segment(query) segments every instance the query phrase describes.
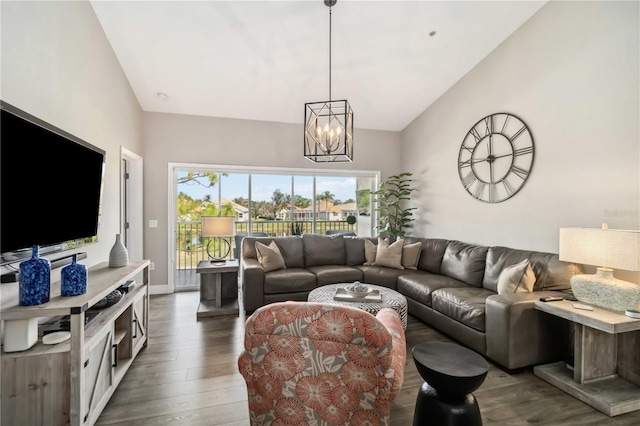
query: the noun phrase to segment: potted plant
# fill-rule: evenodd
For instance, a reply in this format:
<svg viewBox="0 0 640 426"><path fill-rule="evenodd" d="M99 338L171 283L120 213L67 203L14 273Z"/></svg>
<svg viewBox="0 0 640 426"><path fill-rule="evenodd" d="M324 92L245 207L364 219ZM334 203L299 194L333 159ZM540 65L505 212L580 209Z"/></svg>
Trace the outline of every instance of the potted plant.
<svg viewBox="0 0 640 426"><path fill-rule="evenodd" d="M291 235L296 236L301 236L303 233L303 225L299 223L292 223L291 226Z"/></svg>
<svg viewBox="0 0 640 426"><path fill-rule="evenodd" d="M392 176L380 183L378 190L373 193L378 206L374 209L379 213L378 223L376 227L377 230L394 240L399 237L405 236L405 230L412 227L412 211L416 207L406 208L402 205L410 199L410 195L416 189L410 185L413 181L411 172L404 172L400 174Z"/></svg>

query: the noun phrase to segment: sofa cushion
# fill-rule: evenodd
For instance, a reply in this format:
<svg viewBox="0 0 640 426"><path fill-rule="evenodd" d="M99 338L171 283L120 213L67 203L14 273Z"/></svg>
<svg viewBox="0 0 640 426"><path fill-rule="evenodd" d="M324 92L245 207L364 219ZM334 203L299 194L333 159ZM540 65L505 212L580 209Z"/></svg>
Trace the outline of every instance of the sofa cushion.
<svg viewBox="0 0 640 426"><path fill-rule="evenodd" d="M401 263L402 257L402 251L404 242L401 238L390 245L388 239L379 238L377 248L374 265L398 269L404 269Z"/></svg>
<svg viewBox="0 0 640 426"><path fill-rule="evenodd" d="M527 259L514 265L510 265L503 270L499 276L497 288L499 294L525 293L532 292L535 281L535 276L528 260Z"/></svg>
<svg viewBox="0 0 640 426"><path fill-rule="evenodd" d="M319 286L338 283L350 283L356 281L363 281L363 272L355 267L340 265L326 265L322 266L317 266L309 267L306 269L316 275L316 285Z"/></svg>
<svg viewBox="0 0 640 426"><path fill-rule="evenodd" d="M418 269L437 274L441 273L440 269L445 251L450 241L443 239L432 239L412 237L405 237L405 243L410 243L421 242L421 248L418 265Z"/></svg>
<svg viewBox="0 0 640 426"><path fill-rule="evenodd" d="M452 319L477 330L483 332L485 331L485 306L487 298L495 293L485 289L466 286L457 288L444 288L433 291L432 296L432 308L437 311Z"/></svg>
<svg viewBox="0 0 640 426"><path fill-rule="evenodd" d="M316 275L310 271L300 268L288 268L266 273L264 279L264 294L294 293L313 290L316 286Z"/></svg>
<svg viewBox="0 0 640 426"><path fill-rule="evenodd" d="M468 284L475 287L481 287L482 285L485 267L485 263L488 247L474 245L452 240L447 246L443 258L440 273Z"/></svg>
<svg viewBox="0 0 640 426"><path fill-rule="evenodd" d="M364 264L365 260L365 242L370 240L366 238L360 237L342 236L344 237L344 241L346 256L346 265L349 266L360 265Z"/></svg>
<svg viewBox="0 0 640 426"><path fill-rule="evenodd" d="M258 260L262 266L265 272L268 272L286 268L285 262L276 243L272 241L268 246L258 241L255 243Z"/></svg>
<svg viewBox="0 0 640 426"><path fill-rule="evenodd" d="M410 271L380 266L373 266L362 265L353 267L363 271L362 283L378 285L394 289L394 291L397 287L397 280L398 276L415 271Z"/></svg>
<svg viewBox="0 0 640 426"><path fill-rule="evenodd" d="M279 247L285 261L287 268L304 268L303 242L300 236L288 236L286 237L276 237L274 240Z"/></svg>
<svg viewBox="0 0 640 426"><path fill-rule="evenodd" d="M247 236L242 239L242 257L257 258L257 254L255 248L255 243L258 241L268 246L273 240L277 244L285 262L285 265L290 268L300 268L304 267L303 243L301 237L297 236L278 237L274 238L268 237L257 237Z"/></svg>
<svg viewBox="0 0 640 426"><path fill-rule="evenodd" d="M401 262L402 266L406 269L417 270L417 267L421 250L421 242L409 243L405 242L402 249L402 257Z"/></svg>
<svg viewBox="0 0 640 426"><path fill-rule="evenodd" d="M329 236L313 234L305 234L301 237L304 244L304 257L305 267L325 265L346 265L346 260L344 237L341 235L335 235Z"/></svg>
<svg viewBox="0 0 640 426"><path fill-rule="evenodd" d="M521 262L527 258L530 262L536 281L534 285L534 291L545 290L554 290L558 291L570 289L570 280L572 276L583 273L583 269L581 265L560 261L557 254L514 249L506 247L495 246L490 248L487 253L485 271L482 286L489 290L497 292L498 280L501 272L508 266Z"/></svg>
<svg viewBox="0 0 640 426"><path fill-rule="evenodd" d="M441 275L421 271L416 273L403 275L398 277L397 282L397 290L404 295L429 307L433 306L431 296L433 291L443 288L458 287L468 287L468 285L452 278Z"/></svg>

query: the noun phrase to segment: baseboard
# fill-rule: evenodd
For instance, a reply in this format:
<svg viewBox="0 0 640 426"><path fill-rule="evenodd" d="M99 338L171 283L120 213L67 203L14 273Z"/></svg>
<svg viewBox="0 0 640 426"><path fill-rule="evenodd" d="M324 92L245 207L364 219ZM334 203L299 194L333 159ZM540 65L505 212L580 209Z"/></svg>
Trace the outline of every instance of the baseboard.
<svg viewBox="0 0 640 426"><path fill-rule="evenodd" d="M168 285L150 285L149 287L149 291L150 295L161 294L169 294L173 293L171 292Z"/></svg>

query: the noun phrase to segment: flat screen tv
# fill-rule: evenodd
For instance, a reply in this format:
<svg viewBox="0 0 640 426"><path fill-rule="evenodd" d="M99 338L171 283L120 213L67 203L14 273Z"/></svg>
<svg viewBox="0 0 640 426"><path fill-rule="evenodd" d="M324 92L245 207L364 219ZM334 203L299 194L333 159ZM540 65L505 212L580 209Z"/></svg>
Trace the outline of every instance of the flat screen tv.
<svg viewBox="0 0 640 426"><path fill-rule="evenodd" d="M102 192L105 155L104 151L9 104L0 101L0 249L2 265L30 256L31 247L39 244L43 253L71 248L81 241L97 240Z"/></svg>

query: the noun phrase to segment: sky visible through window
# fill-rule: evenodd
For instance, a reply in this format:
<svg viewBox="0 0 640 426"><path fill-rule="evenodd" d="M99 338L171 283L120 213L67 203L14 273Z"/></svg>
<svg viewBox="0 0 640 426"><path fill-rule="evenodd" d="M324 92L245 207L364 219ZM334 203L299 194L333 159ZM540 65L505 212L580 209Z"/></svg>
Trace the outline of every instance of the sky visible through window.
<svg viewBox="0 0 640 426"><path fill-rule="evenodd" d="M291 193L291 176L283 175L270 175L252 174L252 199L258 201L269 201L276 188L286 194ZM349 199L355 199L356 187L356 177L332 177L316 176L316 194L322 194L328 191L334 195L336 199L344 202ZM248 174L241 174L232 173L222 177L222 187L223 194L235 194L246 197L248 193ZM195 199L204 199L206 195L210 195L211 199L216 199L218 195L218 186L208 188L197 184L191 183L178 185L178 192L183 192ZM295 191L301 195L312 194L312 180L309 176L296 177ZM186 176L187 172L177 172L178 178Z"/></svg>

